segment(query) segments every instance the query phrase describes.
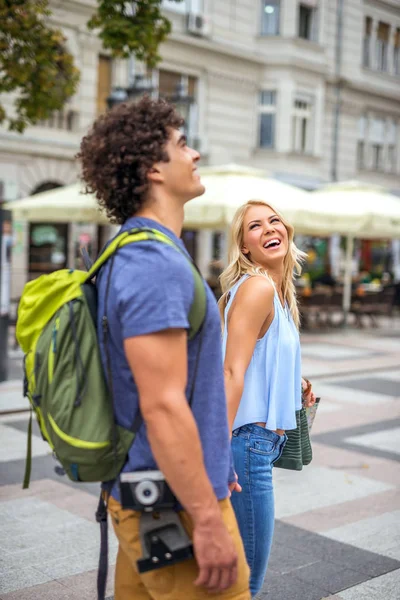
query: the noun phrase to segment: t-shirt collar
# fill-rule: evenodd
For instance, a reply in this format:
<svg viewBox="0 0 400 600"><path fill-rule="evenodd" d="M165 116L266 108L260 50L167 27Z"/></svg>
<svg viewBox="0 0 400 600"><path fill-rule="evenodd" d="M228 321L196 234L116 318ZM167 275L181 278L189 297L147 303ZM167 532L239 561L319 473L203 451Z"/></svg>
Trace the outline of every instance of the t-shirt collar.
<svg viewBox="0 0 400 600"><path fill-rule="evenodd" d="M186 248L182 240L176 236L174 232L160 223L149 218L145 217L137 217L133 216L128 219L121 227L121 232L129 229L138 227L139 228L143 227L155 229L165 234L166 235L187 252Z"/></svg>

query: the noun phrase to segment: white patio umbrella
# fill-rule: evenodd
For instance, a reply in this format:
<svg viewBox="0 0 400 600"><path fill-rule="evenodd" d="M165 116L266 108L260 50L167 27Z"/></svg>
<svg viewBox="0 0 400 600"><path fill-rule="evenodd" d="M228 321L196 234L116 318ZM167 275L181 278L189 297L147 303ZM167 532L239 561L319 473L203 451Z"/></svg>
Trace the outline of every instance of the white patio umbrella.
<svg viewBox="0 0 400 600"><path fill-rule="evenodd" d="M21 199L6 203L4 209L12 211L14 219L26 220L32 222L89 222L101 224L108 224L109 222L105 214L100 211L94 195L83 193L84 187L80 182L72 185L61 187Z"/></svg>
<svg viewBox="0 0 400 600"><path fill-rule="evenodd" d="M350 308L351 302L352 261L355 238L379 239L386 238L400 238L400 198L387 192L381 187L354 181L326 185L323 189L309 195L306 210L310 211L307 218L312 219L312 226L320 235L336 233L346 237L347 243L344 282L343 308L346 316Z"/></svg>
<svg viewBox="0 0 400 600"><path fill-rule="evenodd" d="M184 226L190 228L226 228L231 222L233 215L238 207L249 199L262 199L270 202L284 212L284 216L296 224L293 220L302 203L308 194L299 189L266 176L264 171L233 165L218 167L204 167L200 169L202 180L206 188L206 193L186 205ZM4 208L12 211L14 218L35 222L90 222L102 224L108 224L107 216L100 211L94 195L83 193L83 183L76 183L7 203Z"/></svg>
<svg viewBox="0 0 400 600"><path fill-rule="evenodd" d="M216 167L207 167L200 169L201 179L206 189L205 194L186 203L184 227L197 229L202 228L225 229L230 226L233 217L237 209L248 200L263 200L270 203L283 213L284 217L296 227L297 215L301 213L302 205L307 199L309 194L298 188L281 182L269 176L263 171L232 164Z"/></svg>

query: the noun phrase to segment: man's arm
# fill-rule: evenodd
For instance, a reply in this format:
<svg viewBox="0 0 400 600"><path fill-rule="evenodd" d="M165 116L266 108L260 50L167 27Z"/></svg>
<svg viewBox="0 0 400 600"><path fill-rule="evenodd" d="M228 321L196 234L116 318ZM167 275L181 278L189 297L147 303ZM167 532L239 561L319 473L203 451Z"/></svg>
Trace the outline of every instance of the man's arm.
<svg viewBox="0 0 400 600"><path fill-rule="evenodd" d="M174 493L193 520L194 528L193 540L196 558L200 571L195 585L202 585L211 591L218 592L228 588L235 582L237 575L237 557L233 542L223 523L218 503L205 469L201 444L197 426L185 395L187 379L187 332L182 329L172 329L161 332L128 338L124 343L125 353L134 377L139 393L140 408L146 425L149 442L155 459Z"/></svg>
<svg viewBox="0 0 400 600"><path fill-rule="evenodd" d="M231 433L236 415L243 392L245 374L249 364L262 328L273 309L274 290L272 284L263 276L252 276L240 286L229 314L228 327L228 335L224 365L226 396L227 394L228 420Z"/></svg>

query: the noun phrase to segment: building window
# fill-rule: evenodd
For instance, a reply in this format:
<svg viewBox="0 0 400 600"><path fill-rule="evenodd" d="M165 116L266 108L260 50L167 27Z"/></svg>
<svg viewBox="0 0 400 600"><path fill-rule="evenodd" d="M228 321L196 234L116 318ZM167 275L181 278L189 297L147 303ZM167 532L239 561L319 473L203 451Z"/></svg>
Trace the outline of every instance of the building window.
<svg viewBox="0 0 400 600"><path fill-rule="evenodd" d="M312 103L311 99L302 98L296 98L294 103L293 124L293 151L301 153L307 153L311 152L312 146Z"/></svg>
<svg viewBox="0 0 400 600"><path fill-rule="evenodd" d="M182 2L177 2L173 0L162 0L162 8L168 10L179 13L184 14L187 12L186 0L180 1ZM191 12L195 12L194 10Z"/></svg>
<svg viewBox="0 0 400 600"><path fill-rule="evenodd" d="M391 172L396 172L397 170L397 161L396 146L394 145L389 145L388 148L388 170Z"/></svg>
<svg viewBox="0 0 400 600"><path fill-rule="evenodd" d="M372 168L378 171L383 170L383 160L385 137L385 120L381 118L373 118L371 121L369 138L371 142L372 160Z"/></svg>
<svg viewBox="0 0 400 600"><path fill-rule="evenodd" d="M104 113L107 109L107 99L110 95L111 91L112 79L112 61L110 57L102 55L98 56L98 72L97 95L97 115Z"/></svg>
<svg viewBox="0 0 400 600"><path fill-rule="evenodd" d="M357 168L361 169L365 168L366 164L366 153L367 121L366 116L361 116L358 122L357 155Z"/></svg>
<svg viewBox="0 0 400 600"><path fill-rule="evenodd" d="M372 144L372 168L377 171L378 171L382 170L383 164L383 145L379 144Z"/></svg>
<svg viewBox="0 0 400 600"><path fill-rule="evenodd" d="M393 59L394 65L394 72L396 75L400 75L400 28L397 28L396 30L394 42L394 55Z"/></svg>
<svg viewBox="0 0 400 600"><path fill-rule="evenodd" d="M298 35L301 38L312 41L316 41L316 23L317 9L309 3L300 3L299 6Z"/></svg>
<svg viewBox="0 0 400 600"><path fill-rule="evenodd" d="M383 71L387 71L388 65L388 50L390 30L390 25L379 21L377 33L376 52L376 59L377 69Z"/></svg>
<svg viewBox="0 0 400 600"><path fill-rule="evenodd" d="M363 50L363 67L371 67L371 42L372 28L373 22L371 17L366 17L364 27Z"/></svg>
<svg viewBox="0 0 400 600"><path fill-rule="evenodd" d="M266 36L270 36L279 35L280 23L280 0L262 0L261 30L261 35Z"/></svg>
<svg viewBox="0 0 400 600"><path fill-rule="evenodd" d="M387 170L390 172L397 172L397 141L398 133L397 124L394 120L390 119L387 123Z"/></svg>
<svg viewBox="0 0 400 600"><path fill-rule="evenodd" d="M52 129L57 129L72 132L78 130L78 120L79 116L77 111L71 110L60 110L52 113L48 119L39 121L38 124L41 127Z"/></svg>
<svg viewBox="0 0 400 600"><path fill-rule="evenodd" d="M365 166L365 142L362 140L358 140L357 145L357 165L358 169L363 169Z"/></svg>
<svg viewBox="0 0 400 600"><path fill-rule="evenodd" d="M188 140L189 145L196 146L195 140L198 138L198 132L199 128L198 119L197 86L197 77L189 76L180 73L166 70L160 70L158 76L158 90L159 96L175 103L178 111L185 121L183 128ZM187 99L191 98L191 102L184 102L180 103L178 98L179 93Z"/></svg>
<svg viewBox="0 0 400 600"><path fill-rule="evenodd" d="M358 126L357 165L359 169L370 167L374 170L379 171L392 173L397 172L398 152L398 123L395 119L371 116L369 117L363 116L359 119Z"/></svg>
<svg viewBox="0 0 400 600"><path fill-rule="evenodd" d="M259 126L259 147L264 148L274 148L275 142L276 105L276 91L261 91L260 96L260 100L259 111L260 115Z"/></svg>

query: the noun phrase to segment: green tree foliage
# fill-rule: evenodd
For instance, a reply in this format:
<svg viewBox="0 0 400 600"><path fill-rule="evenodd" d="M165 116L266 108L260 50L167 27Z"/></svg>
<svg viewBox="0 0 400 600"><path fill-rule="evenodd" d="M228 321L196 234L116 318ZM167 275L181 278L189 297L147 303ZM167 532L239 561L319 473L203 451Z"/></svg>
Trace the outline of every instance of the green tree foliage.
<svg viewBox="0 0 400 600"><path fill-rule="evenodd" d="M7 122L9 129L21 132L30 124L49 117L53 111L60 110L68 99L75 93L79 78L79 71L75 68L72 56L65 50L65 38L60 30L49 27L46 18L49 14L48 0L0 0L0 94L15 92L14 110L7 113L5 107L0 102L0 123Z"/></svg>
<svg viewBox="0 0 400 600"><path fill-rule="evenodd" d="M152 69L161 59L158 53L158 47L171 31L171 25L169 21L161 12L161 0L135 0L128 2L124 0L97 0L99 5L97 11L88 24L89 29L99 29L99 35L105 48L109 49L114 57L127 58L132 54L139 60L144 62ZM178 3L183 0L173 0Z"/></svg>

